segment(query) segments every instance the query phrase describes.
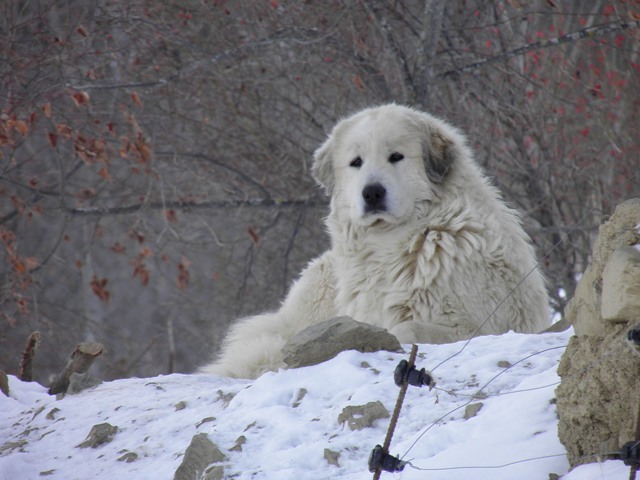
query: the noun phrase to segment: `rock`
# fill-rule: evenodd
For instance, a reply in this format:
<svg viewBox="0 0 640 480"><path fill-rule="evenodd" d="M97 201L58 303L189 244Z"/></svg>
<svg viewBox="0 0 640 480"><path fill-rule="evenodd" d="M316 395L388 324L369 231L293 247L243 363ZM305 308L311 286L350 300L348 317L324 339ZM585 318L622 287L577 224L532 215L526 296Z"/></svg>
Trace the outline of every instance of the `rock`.
<svg viewBox="0 0 640 480"><path fill-rule="evenodd" d="M242 451L242 447L246 442L246 436L242 435L236 439L234 446L229 449L229 451L235 451L240 452Z"/></svg>
<svg viewBox="0 0 640 480"><path fill-rule="evenodd" d="M215 419L217 418L212 416L210 417L206 417L196 424L196 428L198 428L204 424L210 422L217 420Z"/></svg>
<svg viewBox="0 0 640 480"><path fill-rule="evenodd" d="M226 408L229 404L236 394L234 393L226 393L221 390L217 390L217 396L216 401L220 400L223 404L224 408Z"/></svg>
<svg viewBox="0 0 640 480"><path fill-rule="evenodd" d="M224 477L224 467L220 465L214 465L216 466L211 466L206 469L202 477L202 480L222 480Z"/></svg>
<svg viewBox="0 0 640 480"><path fill-rule="evenodd" d="M356 350L362 352L371 352L383 350L392 351L401 351L401 346L397 338L384 329L353 320L349 317L341 316L311 326L300 332L288 341L283 348L284 361L290 368L294 368L318 364L333 358L339 353L346 350Z"/></svg>
<svg viewBox="0 0 640 480"><path fill-rule="evenodd" d="M559 418L558 435L566 450L571 467L582 464L615 457L606 453L617 452L627 442L636 440L636 429L640 383L637 379L640 368L640 267L640 253L634 245L640 244L640 199L632 199L618 206L610 219L601 226L593 249L592 262L587 268L578 285L574 297L568 304L565 315L574 327L575 335L569 342L558 367L561 382L556 391L556 406Z"/></svg>
<svg viewBox="0 0 640 480"><path fill-rule="evenodd" d="M568 303L565 309L565 318L574 326L574 330L576 334L584 335L588 334L595 335L603 335L603 331L600 316L601 285L599 276L595 269L588 268L583 274L576 288L574 296Z"/></svg>
<svg viewBox="0 0 640 480"><path fill-rule="evenodd" d="M219 463L228 459L210 439L206 433L195 434L190 444L185 452L184 459L176 471L174 476L174 480L191 480L205 478L211 480L223 478L221 476L213 476L212 469L206 468L214 463ZM223 466L215 466L221 468Z"/></svg>
<svg viewBox="0 0 640 480"><path fill-rule="evenodd" d="M0 446L0 455L1 455L8 451L11 452L16 449L21 452L25 451L21 448L29 444L28 443L25 439L14 442L8 442L1 445Z"/></svg>
<svg viewBox="0 0 640 480"><path fill-rule="evenodd" d="M56 407L55 407L47 413L46 418L49 420L55 420L55 418L56 414L61 410Z"/></svg>
<svg viewBox="0 0 640 480"><path fill-rule="evenodd" d="M324 452L324 457L330 465L333 465L339 468L340 467L339 462L340 453L338 452L333 451L325 447Z"/></svg>
<svg viewBox="0 0 640 480"><path fill-rule="evenodd" d="M571 327L571 325L569 321L565 318L561 318L561 319L545 329L541 332L539 333L548 333L555 332L555 333L564 331Z"/></svg>
<svg viewBox="0 0 640 480"><path fill-rule="evenodd" d="M96 448L104 444L112 441L118 431L118 427L110 425L109 423L101 423L103 424L98 424L92 427L88 436L83 442L76 446L76 448Z"/></svg>
<svg viewBox="0 0 640 480"><path fill-rule="evenodd" d="M614 251L608 259L602 274L602 292L601 311L603 319L609 321L633 321L640 320L640 250L626 245Z"/></svg>
<svg viewBox="0 0 640 480"><path fill-rule="evenodd" d="M572 337L558 367L558 373L561 378L561 384L556 388L557 408L559 418L558 433L561 442L566 448L569 462L572 467L585 463L596 462L597 458L606 459L615 457L603 453L619 451L624 443L635 440L636 415L640 390L637 379L640 368L640 356L632 353L627 344L626 338L627 328L625 324L612 324L612 334L605 337L589 336L584 335Z"/></svg>
<svg viewBox="0 0 640 480"><path fill-rule="evenodd" d="M476 416L483 406L483 405L482 401L478 403L470 404L465 407L464 417L465 421Z"/></svg>
<svg viewBox="0 0 640 480"><path fill-rule="evenodd" d="M599 233L593 249L592 261L581 278L574 295L565 310L565 317L573 325L576 335L605 335L605 322L602 323L601 312L602 274L606 263L610 255L620 247L631 246L640 243L640 233L637 228L640 223L640 198L629 200L618 206L609 220L600 226Z"/></svg>
<svg viewBox="0 0 640 480"><path fill-rule="evenodd" d="M69 385L66 392L68 394L77 394L87 389L92 388L102 383L102 380L90 374L86 373L72 373L69 378Z"/></svg>
<svg viewBox="0 0 640 480"><path fill-rule="evenodd" d="M346 422L351 430L361 430L365 428L372 427L374 422L379 419L388 418L390 416L388 411L380 401L373 402L370 402L365 405L355 406L348 406L344 408L337 421L341 424Z"/></svg>
<svg viewBox="0 0 640 480"><path fill-rule="evenodd" d="M116 460L118 461L122 461L126 463L131 463L137 460L138 459L138 455L134 452L127 451L121 456Z"/></svg>
<svg viewBox="0 0 640 480"><path fill-rule="evenodd" d="M297 392L295 398L293 402L292 407L295 408L299 407L302 401L308 392L305 388L300 388Z"/></svg>

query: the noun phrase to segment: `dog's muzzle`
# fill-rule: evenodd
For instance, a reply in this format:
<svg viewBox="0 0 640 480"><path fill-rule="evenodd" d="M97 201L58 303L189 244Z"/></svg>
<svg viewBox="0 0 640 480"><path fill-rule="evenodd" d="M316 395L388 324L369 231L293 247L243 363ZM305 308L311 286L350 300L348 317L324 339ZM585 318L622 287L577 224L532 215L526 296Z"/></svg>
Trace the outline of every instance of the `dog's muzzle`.
<svg viewBox="0 0 640 480"><path fill-rule="evenodd" d="M362 196L364 200L365 213L369 213L386 212L386 189L379 183L366 185L362 191Z"/></svg>

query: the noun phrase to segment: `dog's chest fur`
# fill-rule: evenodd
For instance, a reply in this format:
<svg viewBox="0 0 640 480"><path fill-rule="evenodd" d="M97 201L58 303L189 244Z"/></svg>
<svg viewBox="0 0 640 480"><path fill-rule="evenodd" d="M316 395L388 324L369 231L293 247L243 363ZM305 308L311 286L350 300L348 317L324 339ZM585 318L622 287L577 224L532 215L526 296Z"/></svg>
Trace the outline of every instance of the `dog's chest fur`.
<svg viewBox="0 0 640 480"><path fill-rule="evenodd" d="M336 278L336 311L350 316L357 320L389 329L402 322L418 318L423 321L432 321L452 308L453 297L443 294L447 289L439 286L449 284L456 261L461 261L460 254L469 254L479 246L477 240L471 236L461 236L445 230L427 228L412 235L395 234L390 237L360 236L351 232L349 242L336 242L340 249L335 257L334 271Z"/></svg>

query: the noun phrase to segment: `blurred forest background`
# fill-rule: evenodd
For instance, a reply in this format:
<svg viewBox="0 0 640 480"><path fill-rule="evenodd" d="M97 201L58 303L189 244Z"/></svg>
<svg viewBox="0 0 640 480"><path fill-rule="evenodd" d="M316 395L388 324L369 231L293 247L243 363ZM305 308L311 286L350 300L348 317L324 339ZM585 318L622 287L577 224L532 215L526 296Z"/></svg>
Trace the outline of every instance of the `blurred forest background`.
<svg viewBox="0 0 640 480"><path fill-rule="evenodd" d="M510 203L520 211L548 276L554 310L561 312L589 258L591 244L601 221L619 202L640 193L640 3L636 0L451 0L245 0L43 0L5 0L0 3L0 369L15 374L26 338L34 329L43 332L34 378L46 384L80 341L101 341L108 351L92 369L105 379L191 371L213 355L230 322L241 316L277 306L302 267L330 244L322 223L329 203L309 175L312 155L336 120L362 107L390 101L411 105L443 117L466 132L479 160Z"/></svg>

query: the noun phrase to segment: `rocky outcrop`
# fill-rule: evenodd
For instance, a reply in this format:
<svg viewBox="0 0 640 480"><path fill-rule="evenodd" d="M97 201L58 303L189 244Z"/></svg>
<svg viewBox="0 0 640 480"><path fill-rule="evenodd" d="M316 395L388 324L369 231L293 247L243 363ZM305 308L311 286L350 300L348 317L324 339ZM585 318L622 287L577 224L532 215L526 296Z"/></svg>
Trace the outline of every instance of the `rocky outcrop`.
<svg viewBox="0 0 640 480"><path fill-rule="evenodd" d="M576 334L570 341L558 367L561 383L557 390L557 407L559 418L559 438L566 448L571 466L598 461L602 458L613 458L626 442L635 440L640 398L640 357L637 353L640 333L628 335L640 326L640 240L640 199L632 199L620 205L610 219L601 226L594 247L591 264L583 275L565 313Z"/></svg>

